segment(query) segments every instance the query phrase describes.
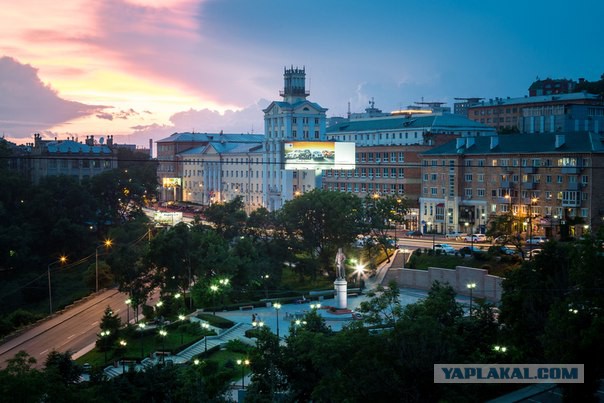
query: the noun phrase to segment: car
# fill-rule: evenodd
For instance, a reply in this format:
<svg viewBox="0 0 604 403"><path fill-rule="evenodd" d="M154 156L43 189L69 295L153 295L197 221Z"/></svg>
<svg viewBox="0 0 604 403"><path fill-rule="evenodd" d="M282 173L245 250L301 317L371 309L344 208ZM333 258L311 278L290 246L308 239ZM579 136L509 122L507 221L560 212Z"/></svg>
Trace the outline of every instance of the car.
<svg viewBox="0 0 604 403"><path fill-rule="evenodd" d="M306 149L302 151L301 151L300 155L299 153L298 159L304 160L308 160L312 158L312 153L310 150Z"/></svg>
<svg viewBox="0 0 604 403"><path fill-rule="evenodd" d="M420 231L416 230L410 230L412 231L408 231L404 234L408 237L422 237L423 235L424 234Z"/></svg>
<svg viewBox="0 0 604 403"><path fill-rule="evenodd" d="M435 244L434 247L434 251L437 252L441 251L440 252L445 254L452 255L456 254L457 252L453 247L448 244Z"/></svg>
<svg viewBox="0 0 604 403"><path fill-rule="evenodd" d="M285 159L296 159L299 157L300 153L300 151L299 150L295 150L290 152L289 152L285 155Z"/></svg>
<svg viewBox="0 0 604 403"><path fill-rule="evenodd" d="M464 237L463 240L466 242L473 242L477 243L482 242L486 242L487 240L487 238L485 234L472 234Z"/></svg>
<svg viewBox="0 0 604 403"><path fill-rule="evenodd" d="M525 260L529 260L542 253L542 249L530 249L532 250L528 250L525 254Z"/></svg>
<svg viewBox="0 0 604 403"><path fill-rule="evenodd" d="M542 236L533 236L535 237L531 237L526 240L526 244L531 245L540 245L545 243L546 241L547 243L547 238Z"/></svg>
<svg viewBox="0 0 604 403"><path fill-rule="evenodd" d="M323 160L324 158L324 156L322 152L320 151L313 151L312 154L312 159L315 160Z"/></svg>
<svg viewBox="0 0 604 403"><path fill-rule="evenodd" d="M326 158L333 158L334 156L334 151L330 150L323 150L322 153L323 157Z"/></svg>
<svg viewBox="0 0 604 403"><path fill-rule="evenodd" d="M467 234L459 232L454 231L454 232L447 233L445 236L446 239L461 239L467 235Z"/></svg>
<svg viewBox="0 0 604 403"><path fill-rule="evenodd" d="M481 254L486 254L487 252L479 247L473 246L467 246L459 249L458 253L462 255L462 256L467 255Z"/></svg>
<svg viewBox="0 0 604 403"><path fill-rule="evenodd" d="M495 245L489 248L489 252L496 255L506 255L510 256L518 254L517 253L517 251L513 249L503 245Z"/></svg>

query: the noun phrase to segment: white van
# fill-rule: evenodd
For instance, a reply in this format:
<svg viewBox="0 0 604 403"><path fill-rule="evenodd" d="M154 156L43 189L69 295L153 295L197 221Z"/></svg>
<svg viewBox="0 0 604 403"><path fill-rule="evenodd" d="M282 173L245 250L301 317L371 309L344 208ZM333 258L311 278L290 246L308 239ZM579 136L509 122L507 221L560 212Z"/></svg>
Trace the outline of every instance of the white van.
<svg viewBox="0 0 604 403"><path fill-rule="evenodd" d="M487 241L487 238L485 234L470 234L472 235L467 235L464 239L465 242L472 242L476 243L485 242Z"/></svg>

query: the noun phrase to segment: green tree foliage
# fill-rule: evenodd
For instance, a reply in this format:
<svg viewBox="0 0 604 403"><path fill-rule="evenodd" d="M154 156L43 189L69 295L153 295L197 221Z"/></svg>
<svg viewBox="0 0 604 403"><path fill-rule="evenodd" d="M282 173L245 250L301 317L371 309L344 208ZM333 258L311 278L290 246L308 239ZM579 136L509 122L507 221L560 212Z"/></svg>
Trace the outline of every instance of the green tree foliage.
<svg viewBox="0 0 604 403"><path fill-rule="evenodd" d="M408 210L406 199L395 196L376 197L378 195L365 197L363 206L364 218L363 222L364 224L362 233L368 235L373 239L377 240L377 245L383 250L387 257L387 261L390 262L390 251L393 246L392 241L388 233L392 226L403 223ZM371 242L368 247L372 246Z"/></svg>
<svg viewBox="0 0 604 403"><path fill-rule="evenodd" d="M215 203L209 206L204 212L204 214L207 220L214 224L214 228L224 239L229 240L234 238L240 235L244 229L247 216L243 209L244 205L242 196L238 196L229 202L219 203Z"/></svg>
<svg viewBox="0 0 604 403"><path fill-rule="evenodd" d="M333 192L316 189L287 202L281 210L279 215L279 219L287 235L291 246L298 247L309 256L317 261L324 270L334 267L333 259L339 247L344 247L352 243L358 233L361 220L361 203L359 198L349 193Z"/></svg>

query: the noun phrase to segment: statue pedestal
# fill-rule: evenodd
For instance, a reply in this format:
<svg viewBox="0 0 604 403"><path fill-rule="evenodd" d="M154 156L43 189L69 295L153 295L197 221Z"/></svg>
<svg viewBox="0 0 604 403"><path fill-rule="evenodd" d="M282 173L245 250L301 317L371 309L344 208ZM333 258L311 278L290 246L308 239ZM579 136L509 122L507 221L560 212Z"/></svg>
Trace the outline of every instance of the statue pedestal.
<svg viewBox="0 0 604 403"><path fill-rule="evenodd" d="M347 309L347 281L343 279L337 279L334 281L335 297L335 302L336 308L343 309Z"/></svg>

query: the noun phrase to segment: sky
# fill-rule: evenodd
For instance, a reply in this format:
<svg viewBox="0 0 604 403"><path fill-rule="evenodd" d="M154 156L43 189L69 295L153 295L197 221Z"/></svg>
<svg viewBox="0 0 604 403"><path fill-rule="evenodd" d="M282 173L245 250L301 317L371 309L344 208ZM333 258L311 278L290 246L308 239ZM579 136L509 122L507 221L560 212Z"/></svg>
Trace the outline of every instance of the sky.
<svg viewBox="0 0 604 403"><path fill-rule="evenodd" d="M523 97L534 79L555 78L598 80L604 71L604 3L600 0L579 0L571 3L554 0L505 1L477 0L379 0L309 0L302 2L271 0L0 0L0 135L19 144L33 141L34 132L46 138L58 138L114 135L114 142L146 146L175 132L263 133L263 108L280 99L284 67L305 67L309 100L329 109L326 116L345 116L348 110L361 113L374 98L376 107L388 112L422 101L444 102L452 108L455 97Z"/></svg>

